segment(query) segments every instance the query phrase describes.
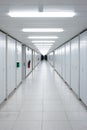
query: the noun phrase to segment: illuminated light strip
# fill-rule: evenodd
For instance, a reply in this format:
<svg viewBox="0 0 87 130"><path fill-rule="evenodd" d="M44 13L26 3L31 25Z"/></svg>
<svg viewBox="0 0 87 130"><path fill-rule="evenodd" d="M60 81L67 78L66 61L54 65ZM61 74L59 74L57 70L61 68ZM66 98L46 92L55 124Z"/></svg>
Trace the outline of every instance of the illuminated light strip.
<svg viewBox="0 0 87 130"><path fill-rule="evenodd" d="M49 18L53 17L51 18L60 17L60 18L65 17L65 18L68 17L73 17L77 14L75 12L71 11L67 11L63 12L65 11L59 12L35 12L23 11L25 12L21 11L23 12L19 11L11 11L7 14L11 17L20 17L18 18L23 17L37 18Z"/></svg>
<svg viewBox="0 0 87 130"><path fill-rule="evenodd" d="M50 41L32 41L32 43L55 43L55 41L54 41L48 40Z"/></svg>
<svg viewBox="0 0 87 130"><path fill-rule="evenodd" d="M30 36L27 38L32 39L58 39L58 37L56 36Z"/></svg>
<svg viewBox="0 0 87 130"><path fill-rule="evenodd" d="M36 46L44 46L55 45L51 43L52 44L48 43L50 44L33 44Z"/></svg>
<svg viewBox="0 0 87 130"><path fill-rule="evenodd" d="M61 28L25 28L21 30L24 32L61 32L65 31Z"/></svg>

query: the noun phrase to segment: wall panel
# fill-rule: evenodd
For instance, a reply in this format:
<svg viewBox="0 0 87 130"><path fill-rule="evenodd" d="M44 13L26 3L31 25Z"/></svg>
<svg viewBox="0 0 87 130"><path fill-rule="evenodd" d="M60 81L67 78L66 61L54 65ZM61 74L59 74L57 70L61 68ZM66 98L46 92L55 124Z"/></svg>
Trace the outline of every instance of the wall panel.
<svg viewBox="0 0 87 130"><path fill-rule="evenodd" d="M65 64L66 66L65 62L66 58L65 51L65 46L64 44L61 48L61 66L62 66L61 70L62 78L65 79L65 74L66 70L64 69L66 69Z"/></svg>
<svg viewBox="0 0 87 130"><path fill-rule="evenodd" d="M66 70L65 68L66 72L66 75L65 78L66 76L65 80L68 84L70 87L70 61L71 63L70 58L70 42L66 44Z"/></svg>
<svg viewBox="0 0 87 130"><path fill-rule="evenodd" d="M80 97L87 106L87 31L85 32L84 33L80 35Z"/></svg>
<svg viewBox="0 0 87 130"><path fill-rule="evenodd" d="M7 94L9 95L16 87L16 44L15 40L9 37L7 37Z"/></svg>
<svg viewBox="0 0 87 130"><path fill-rule="evenodd" d="M2 102L6 97L6 35L1 32L0 33L0 103L2 103Z"/></svg>
<svg viewBox="0 0 87 130"><path fill-rule="evenodd" d="M22 80L22 47L21 43L17 42L16 47L16 64L17 78L17 87L19 85Z"/></svg>
<svg viewBox="0 0 87 130"><path fill-rule="evenodd" d="M71 87L75 93L79 96L79 37L77 37L71 41Z"/></svg>

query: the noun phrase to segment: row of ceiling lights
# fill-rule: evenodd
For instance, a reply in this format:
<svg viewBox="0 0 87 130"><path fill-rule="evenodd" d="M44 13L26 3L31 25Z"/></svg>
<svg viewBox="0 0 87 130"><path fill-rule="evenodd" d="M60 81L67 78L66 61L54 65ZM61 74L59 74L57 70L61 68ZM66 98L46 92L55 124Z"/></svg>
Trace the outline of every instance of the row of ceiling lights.
<svg viewBox="0 0 87 130"><path fill-rule="evenodd" d="M10 11L7 15L11 16L9 17L24 18L22 17L26 18L24 17L29 18L57 18L61 17L59 18L68 17L73 17L77 14L75 12L71 11L67 11L51 12L27 12L29 11L25 12L27 11L22 12L18 11ZM31 42L34 43L35 46L40 50L42 54L46 54L55 42L54 40L49 40L52 39L58 39L58 37L56 36L29 36L28 38L32 40ZM54 32L62 32L65 30L62 28L23 28L22 31L25 32L41 32L39 33L44 32L51 32L49 33Z"/></svg>

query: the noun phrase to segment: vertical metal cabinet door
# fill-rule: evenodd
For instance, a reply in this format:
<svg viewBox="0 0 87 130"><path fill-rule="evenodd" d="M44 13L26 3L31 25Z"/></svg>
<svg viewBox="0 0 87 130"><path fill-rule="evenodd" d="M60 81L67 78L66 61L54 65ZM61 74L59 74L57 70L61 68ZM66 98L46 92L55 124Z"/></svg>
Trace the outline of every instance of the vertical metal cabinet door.
<svg viewBox="0 0 87 130"><path fill-rule="evenodd" d="M62 66L62 76L65 81L65 62L66 58L65 51L65 46L66 45L62 46L61 51L62 59L61 57L62 60L62 64L61 62Z"/></svg>
<svg viewBox="0 0 87 130"><path fill-rule="evenodd" d="M35 66L35 52L33 50L33 70Z"/></svg>
<svg viewBox="0 0 87 130"><path fill-rule="evenodd" d="M61 48L59 48L57 54L58 52L58 72L60 75L60 71L61 59Z"/></svg>
<svg viewBox="0 0 87 130"><path fill-rule="evenodd" d="M71 87L75 93L79 96L79 38L77 37L71 41Z"/></svg>
<svg viewBox="0 0 87 130"><path fill-rule="evenodd" d="M9 95L16 87L16 44L15 40L9 37L7 37L7 91L8 89L7 94Z"/></svg>
<svg viewBox="0 0 87 130"><path fill-rule="evenodd" d="M17 87L19 85L22 80L22 47L21 43L17 42L16 47L16 64L19 63L19 64L18 68L16 65L16 71L17 73L16 72L17 76L16 74L17 78Z"/></svg>
<svg viewBox="0 0 87 130"><path fill-rule="evenodd" d="M70 87L70 42L68 43L66 43L66 70L65 68L66 72L66 76L64 77L66 77L65 80L68 84Z"/></svg>
<svg viewBox="0 0 87 130"><path fill-rule="evenodd" d="M57 60L56 62L57 58L57 50L55 50L55 70L57 70Z"/></svg>
<svg viewBox="0 0 87 130"><path fill-rule="evenodd" d="M23 44L22 46L22 79L24 80L26 77L26 48Z"/></svg>
<svg viewBox="0 0 87 130"><path fill-rule="evenodd" d="M87 31L85 32L84 33L80 35L80 97L87 106Z"/></svg>
<svg viewBox="0 0 87 130"><path fill-rule="evenodd" d="M61 46L59 49L59 73L61 76L61 70L62 72L61 65L61 55L62 57L61 52Z"/></svg>
<svg viewBox="0 0 87 130"><path fill-rule="evenodd" d="M6 97L6 35L1 32L0 33L0 103L2 103L2 102Z"/></svg>
<svg viewBox="0 0 87 130"><path fill-rule="evenodd" d="M53 67L53 51L51 54L51 64Z"/></svg>

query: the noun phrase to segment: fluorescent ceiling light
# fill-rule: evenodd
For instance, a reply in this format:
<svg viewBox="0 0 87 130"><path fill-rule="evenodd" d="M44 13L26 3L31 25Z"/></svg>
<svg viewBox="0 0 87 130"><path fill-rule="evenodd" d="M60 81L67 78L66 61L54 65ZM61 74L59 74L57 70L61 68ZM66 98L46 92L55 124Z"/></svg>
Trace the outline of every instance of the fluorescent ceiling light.
<svg viewBox="0 0 87 130"><path fill-rule="evenodd" d="M55 43L55 41L54 41L48 40L50 41L32 41L32 43Z"/></svg>
<svg viewBox="0 0 87 130"><path fill-rule="evenodd" d="M42 48L48 48L52 46L50 45L48 46L37 46L35 47Z"/></svg>
<svg viewBox="0 0 87 130"><path fill-rule="evenodd" d="M65 31L61 28L25 28L21 30L24 32L61 32Z"/></svg>
<svg viewBox="0 0 87 130"><path fill-rule="evenodd" d="M32 39L57 39L59 37L55 36L30 36L27 38Z"/></svg>
<svg viewBox="0 0 87 130"><path fill-rule="evenodd" d="M68 11L62 12L64 11L60 12L61 11L57 12L35 12L23 11L25 12L21 11L23 12L19 11L11 11L7 14L11 17L20 17L18 18L22 17L26 17L35 18L33 17L38 18L44 18L42 17L47 18L54 17L52 18L59 17L73 17L77 14L76 13L72 11Z"/></svg>
<svg viewBox="0 0 87 130"><path fill-rule="evenodd" d="M40 46L45 46L54 45L52 43L50 44L35 44L33 45Z"/></svg>

